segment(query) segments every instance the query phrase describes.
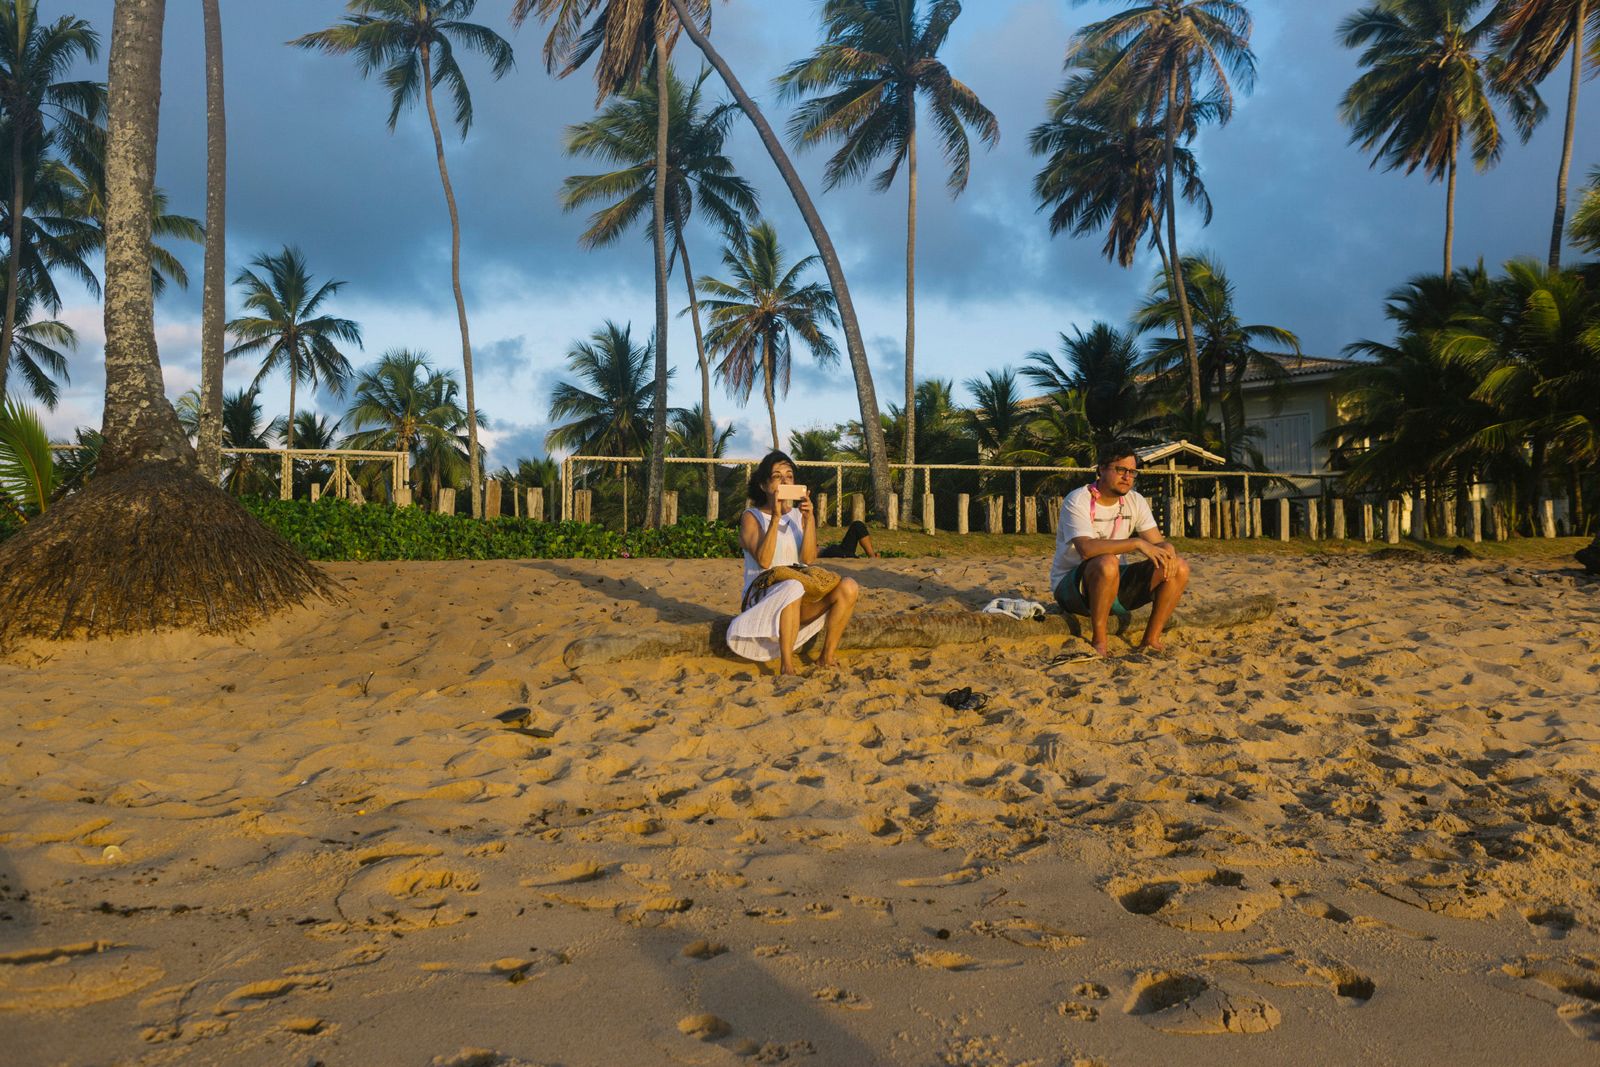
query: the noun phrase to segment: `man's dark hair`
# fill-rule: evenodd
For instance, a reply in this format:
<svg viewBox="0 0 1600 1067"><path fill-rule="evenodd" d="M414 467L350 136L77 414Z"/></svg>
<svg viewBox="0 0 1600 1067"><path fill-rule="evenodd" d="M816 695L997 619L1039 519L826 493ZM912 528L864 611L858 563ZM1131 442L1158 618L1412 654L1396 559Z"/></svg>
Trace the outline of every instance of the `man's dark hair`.
<svg viewBox="0 0 1600 1067"><path fill-rule="evenodd" d="M765 484L771 477L774 467L780 463L788 464L792 469L796 469L793 461L785 452L774 450L766 455L753 471L748 486L747 495L752 505L759 508L767 507L769 502Z"/></svg>
<svg viewBox="0 0 1600 1067"><path fill-rule="evenodd" d="M1102 445L1097 452L1096 468L1102 468L1114 464L1117 460L1129 457L1137 458L1137 450L1133 443L1125 439L1116 439Z"/></svg>

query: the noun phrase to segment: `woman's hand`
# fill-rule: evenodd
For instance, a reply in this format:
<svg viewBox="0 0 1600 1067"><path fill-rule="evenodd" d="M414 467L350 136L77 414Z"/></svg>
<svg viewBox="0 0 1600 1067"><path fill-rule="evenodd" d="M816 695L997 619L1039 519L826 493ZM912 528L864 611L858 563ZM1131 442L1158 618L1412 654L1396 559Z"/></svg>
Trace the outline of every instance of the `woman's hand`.
<svg viewBox="0 0 1600 1067"><path fill-rule="evenodd" d="M804 522L808 524L814 522L813 505L809 493L799 500L795 504L802 514Z"/></svg>

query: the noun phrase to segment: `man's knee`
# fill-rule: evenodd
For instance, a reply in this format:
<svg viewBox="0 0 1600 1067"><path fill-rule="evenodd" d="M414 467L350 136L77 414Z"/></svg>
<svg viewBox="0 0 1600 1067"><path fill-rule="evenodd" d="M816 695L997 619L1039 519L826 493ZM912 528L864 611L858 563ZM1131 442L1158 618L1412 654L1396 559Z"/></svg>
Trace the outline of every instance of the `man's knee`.
<svg viewBox="0 0 1600 1067"><path fill-rule="evenodd" d="M1116 585L1120 577L1120 570L1118 558L1114 555L1108 554L1095 557L1086 562L1084 572L1085 578L1098 584L1109 582Z"/></svg>
<svg viewBox="0 0 1600 1067"><path fill-rule="evenodd" d="M844 604L855 604L859 595L859 583L853 578L846 577L841 579L836 591L836 598Z"/></svg>
<svg viewBox="0 0 1600 1067"><path fill-rule="evenodd" d="M1177 557L1171 567L1171 577L1181 582L1187 582L1190 576L1190 566L1187 560L1181 557Z"/></svg>

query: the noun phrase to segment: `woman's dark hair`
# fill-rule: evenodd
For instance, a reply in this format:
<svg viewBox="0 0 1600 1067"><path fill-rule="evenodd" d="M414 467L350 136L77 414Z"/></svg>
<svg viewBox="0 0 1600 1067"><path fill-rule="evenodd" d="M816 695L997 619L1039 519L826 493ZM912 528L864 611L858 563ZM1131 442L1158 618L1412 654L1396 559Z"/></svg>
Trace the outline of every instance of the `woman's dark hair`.
<svg viewBox="0 0 1600 1067"><path fill-rule="evenodd" d="M1096 464L1097 468L1102 468L1114 464L1117 460L1129 457L1137 458L1137 451L1132 442L1124 439L1116 439L1104 444L1099 448Z"/></svg>
<svg viewBox="0 0 1600 1067"><path fill-rule="evenodd" d="M766 484L771 477L774 467L780 463L785 463L795 470L794 461L785 452L774 450L764 457L752 473L747 492L750 503L757 508L766 507L769 503Z"/></svg>

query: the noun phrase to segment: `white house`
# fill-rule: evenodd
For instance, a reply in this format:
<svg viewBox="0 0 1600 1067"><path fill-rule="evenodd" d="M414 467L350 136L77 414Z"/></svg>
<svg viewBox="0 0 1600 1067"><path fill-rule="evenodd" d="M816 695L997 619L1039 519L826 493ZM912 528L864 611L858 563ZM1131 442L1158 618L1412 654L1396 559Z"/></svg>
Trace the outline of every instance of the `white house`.
<svg viewBox="0 0 1600 1067"><path fill-rule="evenodd" d="M1268 471L1290 474L1316 474L1330 471L1330 448L1318 442L1325 432L1340 421L1338 380L1341 374L1361 362L1343 359L1292 356L1278 359L1288 377L1277 390L1264 372L1252 367L1242 380L1246 426L1263 432L1250 443L1261 450Z"/></svg>

